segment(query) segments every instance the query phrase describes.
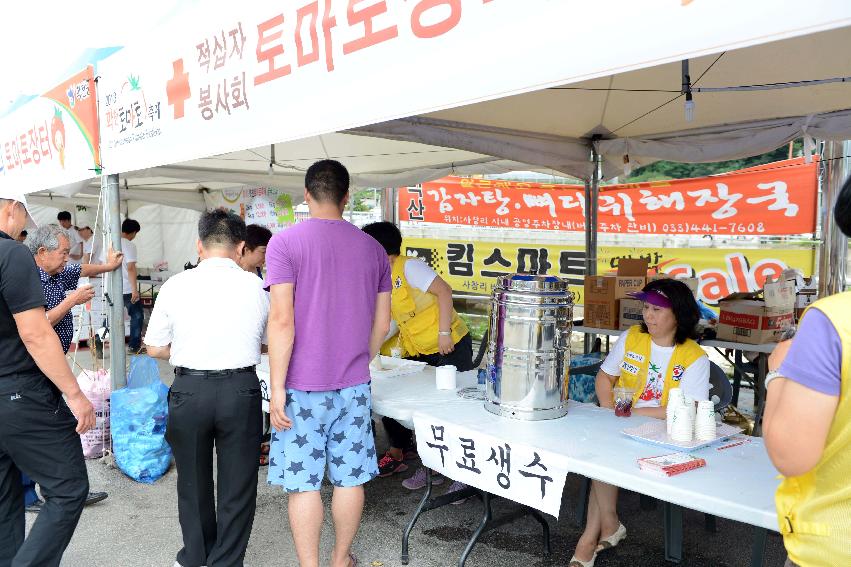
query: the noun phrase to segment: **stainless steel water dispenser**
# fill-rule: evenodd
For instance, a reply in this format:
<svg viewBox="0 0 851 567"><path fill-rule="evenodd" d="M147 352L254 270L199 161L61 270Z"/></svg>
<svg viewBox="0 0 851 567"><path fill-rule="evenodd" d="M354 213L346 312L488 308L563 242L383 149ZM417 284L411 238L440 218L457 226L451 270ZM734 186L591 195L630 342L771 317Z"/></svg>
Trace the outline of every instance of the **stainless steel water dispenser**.
<svg viewBox="0 0 851 567"><path fill-rule="evenodd" d="M566 281L554 276L515 274L500 277L492 293L488 353L488 375L485 408L492 413L517 419L538 420L559 418L567 414L567 387L565 383L570 364L570 338L573 316L573 296Z"/></svg>

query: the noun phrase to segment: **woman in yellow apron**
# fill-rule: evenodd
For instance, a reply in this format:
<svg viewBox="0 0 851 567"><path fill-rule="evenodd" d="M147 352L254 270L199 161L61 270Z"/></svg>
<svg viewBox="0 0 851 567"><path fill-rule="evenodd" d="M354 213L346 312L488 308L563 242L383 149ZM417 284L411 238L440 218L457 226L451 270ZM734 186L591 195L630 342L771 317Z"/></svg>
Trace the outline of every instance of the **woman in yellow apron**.
<svg viewBox="0 0 851 567"><path fill-rule="evenodd" d="M453 307L451 287L424 262L401 254L402 236L398 228L391 222L377 222L364 226L363 230L381 244L389 256L392 283L391 300L392 329L380 352L389 356L393 351L405 358L422 361L432 366L454 365L459 373L473 369L472 341L468 329ZM379 462L379 476L385 477L409 469L404 462L417 456L413 446L412 432L391 418L383 417L382 422L389 435L391 447ZM426 471L420 468L414 476L402 482L405 487L414 490L425 486ZM458 489L461 484L455 484L450 489Z"/></svg>
<svg viewBox="0 0 851 567"><path fill-rule="evenodd" d="M621 385L635 390L632 409L633 414L664 419L669 390L679 386L685 395L698 400L708 399L709 385L709 360L702 348L695 342L699 311L693 294L685 284L673 279L660 279L650 283L632 296L643 301L643 323L632 327L620 337L603 363L596 379L596 391L601 407L614 409L613 388ZM593 567L598 553L616 546L626 537L626 528L619 521L616 508L618 487L592 480L585 528L568 567Z"/></svg>

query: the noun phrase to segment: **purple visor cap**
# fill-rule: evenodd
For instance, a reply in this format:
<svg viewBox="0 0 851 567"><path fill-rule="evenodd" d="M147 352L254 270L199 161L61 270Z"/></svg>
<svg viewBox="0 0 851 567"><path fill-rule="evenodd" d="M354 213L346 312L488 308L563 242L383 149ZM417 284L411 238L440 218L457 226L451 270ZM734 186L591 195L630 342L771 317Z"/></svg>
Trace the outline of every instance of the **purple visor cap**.
<svg viewBox="0 0 851 567"><path fill-rule="evenodd" d="M656 290L651 290L649 291L643 291L628 293L633 298L642 301L652 305L664 308L672 308L671 300L661 292Z"/></svg>

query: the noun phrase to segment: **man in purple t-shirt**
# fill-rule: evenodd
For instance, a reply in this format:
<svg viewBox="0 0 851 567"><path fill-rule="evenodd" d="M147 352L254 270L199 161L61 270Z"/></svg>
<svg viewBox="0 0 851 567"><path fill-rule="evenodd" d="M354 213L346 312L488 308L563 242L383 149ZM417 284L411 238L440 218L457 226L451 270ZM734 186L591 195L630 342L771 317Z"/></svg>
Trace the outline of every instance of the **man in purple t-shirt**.
<svg viewBox="0 0 851 567"><path fill-rule="evenodd" d="M267 272L266 283L272 293L268 330L270 369L270 418L273 426L268 481L282 486L289 493L288 508L290 524L301 567L319 567L319 543L324 510L319 491L325 470L334 487L332 510L336 537L331 567L349 567L356 564L350 548L359 526L364 500L363 484L379 474L372 430L369 362L379 350L390 326L390 266L384 249L372 238L341 217L349 196L349 173L338 161L324 160L313 164L305 175L305 197L312 218L275 235L268 244L266 256Z"/></svg>

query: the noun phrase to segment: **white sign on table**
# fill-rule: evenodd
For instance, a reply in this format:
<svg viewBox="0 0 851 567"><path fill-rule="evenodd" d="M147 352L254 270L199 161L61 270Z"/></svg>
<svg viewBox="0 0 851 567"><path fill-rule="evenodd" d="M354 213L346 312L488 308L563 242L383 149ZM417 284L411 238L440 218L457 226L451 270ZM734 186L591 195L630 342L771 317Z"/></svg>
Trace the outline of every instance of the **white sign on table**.
<svg viewBox="0 0 851 567"><path fill-rule="evenodd" d="M418 414L414 418L418 452L424 465L452 479L539 510L558 518L567 471L564 458L525 444L509 443L499 438Z"/></svg>

